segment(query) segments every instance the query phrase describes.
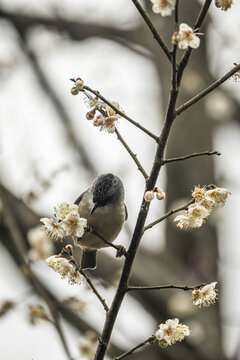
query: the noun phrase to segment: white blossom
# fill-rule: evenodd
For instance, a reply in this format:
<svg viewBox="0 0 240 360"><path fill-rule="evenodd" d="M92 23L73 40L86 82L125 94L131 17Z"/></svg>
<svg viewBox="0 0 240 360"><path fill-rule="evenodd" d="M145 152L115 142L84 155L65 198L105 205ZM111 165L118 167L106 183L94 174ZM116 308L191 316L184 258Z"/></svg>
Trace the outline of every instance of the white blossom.
<svg viewBox="0 0 240 360"><path fill-rule="evenodd" d="M28 253L29 258L34 261L35 260L44 260L53 253L53 244L49 237L46 234L41 228L41 226L37 226L29 230L27 234L28 241L31 247L31 248Z"/></svg>
<svg viewBox="0 0 240 360"><path fill-rule="evenodd" d="M204 219L209 216L210 212L211 211L205 208L205 207L198 203L197 203L190 205L188 208L188 217L191 219L200 218Z"/></svg>
<svg viewBox="0 0 240 360"><path fill-rule="evenodd" d="M62 257L57 255L54 256L52 256L47 259L46 260L47 265L60 274L63 279L67 278L69 283L72 284L78 284L82 283L83 278L82 276L74 266L66 259Z"/></svg>
<svg viewBox="0 0 240 360"><path fill-rule="evenodd" d="M174 33L173 37L172 38L172 43L177 44L180 49L185 49L189 46L194 49L199 47L200 43L200 39L197 36L194 31L191 27L184 23L181 23L179 27L179 31Z"/></svg>
<svg viewBox="0 0 240 360"><path fill-rule="evenodd" d="M227 189L223 188L216 187L216 188L209 190L205 193L205 198L214 201L214 207L220 207L225 205L226 200L230 194L230 193Z"/></svg>
<svg viewBox="0 0 240 360"><path fill-rule="evenodd" d="M193 304L200 307L203 306L208 306L215 303L216 299L217 299L217 295L215 287L217 283L218 282L213 282L211 283L206 285L198 289L194 289L192 292L192 300Z"/></svg>
<svg viewBox="0 0 240 360"><path fill-rule="evenodd" d="M42 228L49 237L54 240L58 240L58 239L63 237L64 235L64 230L63 230L61 222L57 222L55 221L51 218L41 218L40 221L44 224Z"/></svg>
<svg viewBox="0 0 240 360"><path fill-rule="evenodd" d="M170 16L172 12L175 8L176 0L151 0L152 4L153 4L152 9L154 13L160 13L163 17L168 16Z"/></svg>
<svg viewBox="0 0 240 360"><path fill-rule="evenodd" d="M187 214L187 212L186 211L186 215L179 215L175 217L174 222L176 222L178 227L181 229L196 228L198 228L202 226L204 222L204 219L201 217L190 218Z"/></svg>
<svg viewBox="0 0 240 360"><path fill-rule="evenodd" d="M64 221L69 214L72 213L78 213L78 205L74 204L69 204L65 202L63 202L54 207L55 215L56 215L58 219Z"/></svg>
<svg viewBox="0 0 240 360"><path fill-rule="evenodd" d="M182 341L185 337L190 335L190 331L188 326L187 325L179 324L179 319L175 318L176 319L168 319L164 324L160 324L159 326L159 330L156 331L155 335L161 347L166 347L174 344L178 341Z"/></svg>
<svg viewBox="0 0 240 360"><path fill-rule="evenodd" d="M64 235L67 236L76 236L80 238L82 237L84 233L87 226L87 220L84 218L80 218L79 214L74 212L71 213L70 212L62 223L62 227L64 231Z"/></svg>

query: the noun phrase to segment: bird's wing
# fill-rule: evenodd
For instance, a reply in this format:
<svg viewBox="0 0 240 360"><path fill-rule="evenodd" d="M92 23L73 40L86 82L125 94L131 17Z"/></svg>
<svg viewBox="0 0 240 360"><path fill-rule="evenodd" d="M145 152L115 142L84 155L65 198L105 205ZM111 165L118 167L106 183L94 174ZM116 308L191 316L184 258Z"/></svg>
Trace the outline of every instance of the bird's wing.
<svg viewBox="0 0 240 360"><path fill-rule="evenodd" d="M124 204L125 208L125 222L128 218L128 213L127 209L126 204Z"/></svg>
<svg viewBox="0 0 240 360"><path fill-rule="evenodd" d="M79 205L79 204L82 199L84 195L88 190L87 190L81 194L75 201L74 204Z"/></svg>

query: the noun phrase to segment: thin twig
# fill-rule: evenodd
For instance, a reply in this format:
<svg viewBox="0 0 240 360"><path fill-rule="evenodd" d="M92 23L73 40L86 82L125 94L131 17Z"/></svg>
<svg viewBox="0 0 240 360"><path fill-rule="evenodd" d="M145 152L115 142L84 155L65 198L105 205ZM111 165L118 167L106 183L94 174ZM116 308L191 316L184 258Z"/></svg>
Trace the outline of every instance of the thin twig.
<svg viewBox="0 0 240 360"><path fill-rule="evenodd" d="M63 256L65 257L70 260L70 261L74 266L79 273L85 278L88 284L92 290L94 294L95 294L102 304L106 312L110 311L109 310L109 308L107 304L106 303L105 299L102 298L102 297L86 273L80 268L71 254L64 248L62 248L62 250L61 254L65 255Z"/></svg>
<svg viewBox="0 0 240 360"><path fill-rule="evenodd" d="M155 339L155 335L153 335L151 336L144 341L140 343L126 352L121 355L117 357L114 357L113 360L119 360L124 358L131 354L136 350L144 346L144 345L153 343Z"/></svg>
<svg viewBox="0 0 240 360"><path fill-rule="evenodd" d="M140 129L155 140L156 142L158 141L158 137L143 126L128 116L122 111L115 106L109 101L99 93L100 92L92 89L88 86L84 86L84 89L91 92L99 98L110 107L118 114L127 120L135 126Z"/></svg>
<svg viewBox="0 0 240 360"><path fill-rule="evenodd" d="M149 290L153 290L170 289L179 289L185 291L192 291L195 289L201 288L202 287L207 284L204 284L206 283L191 287L187 286L177 286L172 284L170 285L151 286L129 286L127 290L128 291L136 291Z"/></svg>
<svg viewBox="0 0 240 360"><path fill-rule="evenodd" d="M77 266L77 270L83 275L86 280L88 284L91 288L94 294L95 294L102 304L106 312L110 311L109 310L109 308L107 304L106 303L105 299L102 298L102 297L91 281L87 274L81 269L78 267Z"/></svg>
<svg viewBox="0 0 240 360"><path fill-rule="evenodd" d="M138 0L132 0L132 1L136 7L140 14L150 30L152 32L153 36L160 46L170 61L171 63L171 56L170 52L168 48L160 36L152 22L148 14L143 8L139 2Z"/></svg>
<svg viewBox="0 0 240 360"><path fill-rule="evenodd" d="M130 155L137 166L138 170L141 172L145 179L145 180L148 179L149 176L148 175L141 164L137 157L137 155L133 153L133 152L127 144L126 142L121 135L117 129L115 129L115 131L117 135L118 138L127 151Z"/></svg>
<svg viewBox="0 0 240 360"><path fill-rule="evenodd" d="M178 71L177 82L178 86L180 85L183 73L184 70L189 60L191 53L193 49L190 47L188 47L184 53L182 58L179 64ZM194 30L198 29L198 31L201 27L208 11L211 4L212 0L205 0L205 2L202 7L198 17L193 27Z"/></svg>
<svg viewBox="0 0 240 360"><path fill-rule="evenodd" d="M188 203L180 207L170 211L164 215L148 225L147 224L144 228L144 232L149 229L153 227L155 225L161 222L172 215L182 210L186 210L190 204L194 203L195 199L191 199Z"/></svg>
<svg viewBox="0 0 240 360"><path fill-rule="evenodd" d="M192 105L196 103L207 95L211 92L218 87L227 80L234 74L238 71L240 70L240 64L237 64L234 68L229 71L223 76L216 81L208 87L195 96L191 99L176 109L176 114L178 115L180 114L185 110Z"/></svg>
<svg viewBox="0 0 240 360"><path fill-rule="evenodd" d="M205 152L194 153L187 155L179 157L163 160L163 165L169 163L179 161L185 160L190 158L203 156L205 155L209 156L211 155L215 155L220 156L221 154L220 152L216 151L203 151Z"/></svg>

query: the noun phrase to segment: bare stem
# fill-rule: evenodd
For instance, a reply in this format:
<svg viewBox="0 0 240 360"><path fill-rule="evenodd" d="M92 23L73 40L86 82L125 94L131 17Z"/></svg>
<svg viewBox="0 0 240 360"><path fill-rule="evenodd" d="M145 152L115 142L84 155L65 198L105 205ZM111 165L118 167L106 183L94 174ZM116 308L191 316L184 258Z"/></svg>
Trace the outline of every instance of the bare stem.
<svg viewBox="0 0 240 360"><path fill-rule="evenodd" d="M153 335L151 336L144 341L140 343L126 352L121 355L117 357L114 357L113 360L119 360L124 358L131 354L138 349L146 345L147 344L152 344L155 340L155 335Z"/></svg>
<svg viewBox="0 0 240 360"><path fill-rule="evenodd" d="M128 116L126 114L116 107L109 101L99 93L100 92L92 89L88 86L84 86L84 89L91 92L99 98L110 107L118 114L127 120L135 126L140 129L155 140L156 142L158 141L158 137L143 126Z"/></svg>
<svg viewBox="0 0 240 360"><path fill-rule="evenodd" d="M190 287L188 286L179 286L171 284L171 285L150 286L130 286L128 287L128 291L136 291L149 290L153 290L170 289L179 289L185 291L192 291L195 289L197 289L202 287L206 284L202 284L195 286Z"/></svg>
<svg viewBox="0 0 240 360"><path fill-rule="evenodd" d="M163 40L160 36L152 22L148 14L143 8L139 2L138 0L132 0L132 1L136 7L143 19L152 33L154 38L158 43L166 55L170 62L171 62L171 55L169 50Z"/></svg>
<svg viewBox="0 0 240 360"><path fill-rule="evenodd" d="M187 108L196 103L214 90L227 80L234 74L240 70L240 64L237 64L234 68L229 71L223 76L216 81L208 87L195 96L184 104L177 108L176 110L176 114L179 115L180 114L187 109Z"/></svg>
<svg viewBox="0 0 240 360"><path fill-rule="evenodd" d="M190 158L203 156L208 155L206 156L215 155L220 156L221 154L220 152L216 151L203 151L205 152L194 153L187 155L179 157L163 160L163 165L169 163L178 161L182 161Z"/></svg>
<svg viewBox="0 0 240 360"><path fill-rule="evenodd" d="M75 260L71 254L64 248L62 248L62 253L60 254L64 254L65 257L69 259L76 269L86 280L88 284L92 290L94 294L95 294L102 304L106 312L110 311L109 310L109 308L107 304L106 303L105 299L102 298L102 297L88 276L77 264Z"/></svg>
<svg viewBox="0 0 240 360"><path fill-rule="evenodd" d="M98 233L94 230L91 230L91 232L101 239L103 242L107 244L111 247L118 251L119 251L119 246L113 244L105 239Z"/></svg>
<svg viewBox="0 0 240 360"><path fill-rule="evenodd" d="M180 207L175 209L168 212L164 215L153 222L149 224L144 227L144 232L149 229L153 227L155 225L161 222L172 215L180 211L185 210L189 207L188 206L192 204L196 200L192 199L188 203Z"/></svg>
<svg viewBox="0 0 240 360"><path fill-rule="evenodd" d="M133 152L127 144L117 129L115 129L115 131L117 135L118 138L127 151L130 155L137 166L138 170L141 172L145 179L145 180L148 179L148 175L141 164L137 157L137 155L133 153Z"/></svg>

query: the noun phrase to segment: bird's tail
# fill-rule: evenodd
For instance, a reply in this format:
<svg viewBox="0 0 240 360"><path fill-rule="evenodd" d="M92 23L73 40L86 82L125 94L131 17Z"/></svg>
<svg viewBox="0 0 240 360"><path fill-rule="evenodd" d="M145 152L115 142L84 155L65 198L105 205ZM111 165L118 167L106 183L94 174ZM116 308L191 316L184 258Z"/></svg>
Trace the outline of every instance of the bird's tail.
<svg viewBox="0 0 240 360"><path fill-rule="evenodd" d="M82 256L81 263L81 267L83 270L86 269L95 269L96 267L96 255L97 251L95 250L93 251L83 251Z"/></svg>

